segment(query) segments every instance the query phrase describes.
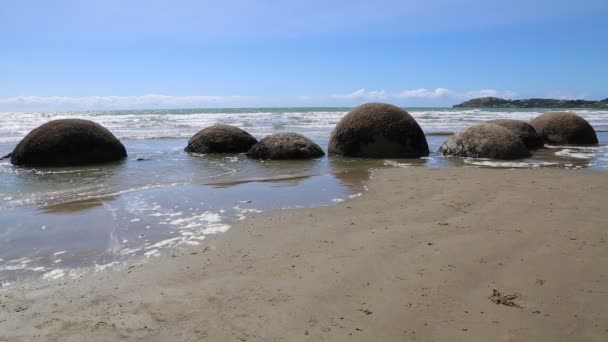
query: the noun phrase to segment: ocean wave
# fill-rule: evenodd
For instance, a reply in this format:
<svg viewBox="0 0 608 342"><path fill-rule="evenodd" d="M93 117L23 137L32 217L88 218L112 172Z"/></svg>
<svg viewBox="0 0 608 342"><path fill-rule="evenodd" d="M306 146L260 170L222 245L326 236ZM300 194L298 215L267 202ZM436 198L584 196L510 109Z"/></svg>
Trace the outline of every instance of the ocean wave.
<svg viewBox="0 0 608 342"><path fill-rule="evenodd" d="M338 121L347 113L348 109L344 108L327 109L281 108L269 109L246 109L168 110L57 112L31 112L27 113L9 112L0 113L0 144L18 141L34 128L52 119L76 118L93 120L105 126L121 139L188 138L201 129L217 123L234 125L246 129L255 135L261 136L278 131L291 130L307 134L328 135ZM426 132L449 131L456 131L475 123L498 118L515 119L527 121L541 114L547 110L450 109L446 108L427 109L423 108L408 110ZM608 130L608 110L573 110L600 130Z"/></svg>

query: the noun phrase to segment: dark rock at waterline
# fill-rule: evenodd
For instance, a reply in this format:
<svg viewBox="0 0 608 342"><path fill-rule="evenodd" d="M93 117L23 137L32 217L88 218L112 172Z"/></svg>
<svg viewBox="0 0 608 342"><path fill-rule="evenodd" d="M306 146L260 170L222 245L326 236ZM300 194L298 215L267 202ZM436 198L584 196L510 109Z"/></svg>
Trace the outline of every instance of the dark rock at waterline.
<svg viewBox="0 0 608 342"><path fill-rule="evenodd" d="M321 157L325 154L321 148L315 143L301 134L295 133L276 133L262 139L249 150L246 155L251 158L258 159L304 159Z"/></svg>
<svg viewBox="0 0 608 342"><path fill-rule="evenodd" d="M549 144L570 145L593 145L598 144L598 139L595 131L591 125L583 118L573 113L563 112L550 112L541 115L532 120L530 123L543 138L545 142Z"/></svg>
<svg viewBox="0 0 608 342"><path fill-rule="evenodd" d="M217 124L206 128L198 132L190 139L187 146L184 150L191 153L243 153L248 151L257 141L255 138L245 131L237 127L223 124Z"/></svg>
<svg viewBox="0 0 608 342"><path fill-rule="evenodd" d="M70 166L102 163L121 160L127 157L126 149L120 141L108 130L102 126L92 121L77 119L61 119L48 122L31 131L16 147L11 156L11 163L20 166Z"/></svg>
<svg viewBox="0 0 608 342"><path fill-rule="evenodd" d="M11 157L12 153L10 153L8 154L1 157L0 156L0 160L2 160L7 159Z"/></svg>
<svg viewBox="0 0 608 342"><path fill-rule="evenodd" d="M509 130L520 138L527 148L532 150L540 148L544 146L544 141L541 135L528 123L524 121L519 120L503 119L496 119L485 122L488 123L495 124L503 127Z"/></svg>
<svg viewBox="0 0 608 342"><path fill-rule="evenodd" d="M463 157L500 159L508 160L521 158L530 157L530 153L521 139L516 135L506 128L495 124L485 123L480 123L467 128L460 132L452 136L440 147L439 152L445 155Z"/></svg>
<svg viewBox="0 0 608 342"><path fill-rule="evenodd" d="M394 158L398 157L407 158L428 156L429 150L425 135L415 119L403 109L389 104L381 103L368 103L355 108L348 113L337 125L331 135L328 152L332 154L355 157L386 158Z"/></svg>

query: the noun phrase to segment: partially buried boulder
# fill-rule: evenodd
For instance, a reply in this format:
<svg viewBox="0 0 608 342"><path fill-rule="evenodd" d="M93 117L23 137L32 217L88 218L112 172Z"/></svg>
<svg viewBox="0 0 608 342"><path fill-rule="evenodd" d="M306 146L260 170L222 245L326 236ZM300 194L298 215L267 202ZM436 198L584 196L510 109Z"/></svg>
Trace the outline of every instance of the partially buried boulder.
<svg viewBox="0 0 608 342"><path fill-rule="evenodd" d="M198 132L190 139L187 146L184 150L191 153L243 153L248 151L257 141L255 138L245 131L237 127L223 124L217 124L206 128Z"/></svg>
<svg viewBox="0 0 608 342"><path fill-rule="evenodd" d="M321 148L315 143L301 134L295 133L277 133L266 137L261 140L250 149L247 153L248 157L256 159L304 159L321 157L325 154Z"/></svg>
<svg viewBox="0 0 608 342"><path fill-rule="evenodd" d="M530 153L523 142L514 133L503 127L495 124L485 123L480 123L467 128L460 132L452 136L441 146L439 151L444 155L463 157L501 159L508 160L529 157Z"/></svg>
<svg viewBox="0 0 608 342"><path fill-rule="evenodd" d="M355 157L384 158L410 158L428 156L429 150L424 133L414 118L404 110L396 106L383 103L368 103L355 108L348 113L337 125L331 134L328 151L332 154Z"/></svg>
<svg viewBox="0 0 608 342"><path fill-rule="evenodd" d="M549 144L572 145L593 145L598 144L598 139L595 131L591 125L583 118L573 113L563 112L550 112L541 115L532 120L530 123L543 138L545 142Z"/></svg>
<svg viewBox="0 0 608 342"><path fill-rule="evenodd" d="M532 149L532 150L541 148L544 144L543 138L536 131L531 125L524 121L519 120L505 119L497 119L485 122L488 123L495 124L503 127L509 130L521 139L528 149Z"/></svg>
<svg viewBox="0 0 608 342"><path fill-rule="evenodd" d="M76 119L61 119L48 122L31 131L16 147L11 156L11 163L20 166L70 166L102 163L121 160L127 157L127 153L125 147L112 133L102 126L92 121Z"/></svg>

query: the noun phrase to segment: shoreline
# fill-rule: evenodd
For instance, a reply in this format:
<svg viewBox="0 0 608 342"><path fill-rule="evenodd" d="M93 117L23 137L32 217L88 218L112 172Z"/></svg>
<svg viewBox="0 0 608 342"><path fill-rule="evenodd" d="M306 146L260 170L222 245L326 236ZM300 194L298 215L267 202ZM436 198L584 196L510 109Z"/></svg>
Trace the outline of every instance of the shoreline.
<svg viewBox="0 0 608 342"><path fill-rule="evenodd" d="M13 230L17 234L23 231L30 236L29 240L21 237L10 244L10 237L4 236L6 244L22 255L14 253L11 257L11 250L5 249L0 257L0 287L7 287L16 282L34 282L38 279L47 280L69 280L112 266L137 263L140 259L170 254L175 250L190 245L204 244L208 236L226 231L237 222L252 214L291 208L324 206L347 200L365 190L364 186L370 175L368 168L362 168L317 175L298 175L268 178L222 181L210 184L188 184L149 188L98 198L78 200L36 207L15 208L0 219L0 223L18 222ZM70 239L72 235L78 235L78 239Z"/></svg>
<svg viewBox="0 0 608 342"><path fill-rule="evenodd" d="M604 292L608 276L608 215L603 213L608 184L603 172L546 169L518 170L466 168L410 168L376 169L363 196L327 207L281 210L256 214L236 223L227 233L209 236L201 245L119 270L108 270L83 278L24 290L18 286L0 291L3 310L0 314L0 340L109 340L312 341L372 340L503 341L602 341L608 338L608 298ZM498 305L490 299L495 288L513 305Z"/></svg>

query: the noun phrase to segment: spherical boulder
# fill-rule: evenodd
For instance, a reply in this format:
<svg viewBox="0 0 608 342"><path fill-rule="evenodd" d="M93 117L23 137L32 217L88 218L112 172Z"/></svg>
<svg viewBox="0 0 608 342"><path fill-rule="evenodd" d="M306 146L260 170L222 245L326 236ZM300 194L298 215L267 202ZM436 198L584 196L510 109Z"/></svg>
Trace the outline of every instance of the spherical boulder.
<svg viewBox="0 0 608 342"><path fill-rule="evenodd" d="M530 153L519 137L504 127L495 124L481 123L469 127L452 136L440 147L439 152L445 155L462 157L483 158L502 159L506 160L530 157Z"/></svg>
<svg viewBox="0 0 608 342"><path fill-rule="evenodd" d="M495 124L503 127L509 130L520 138L527 148L532 150L541 148L544 144L544 140L529 123L520 120L504 119L496 119L485 122L488 123Z"/></svg>
<svg viewBox="0 0 608 342"><path fill-rule="evenodd" d="M188 142L187 146L184 150L190 153L243 153L248 151L257 141L255 138L245 131L237 127L223 124L216 124L200 131L193 136Z"/></svg>
<svg viewBox="0 0 608 342"><path fill-rule="evenodd" d="M591 125L583 118L573 113L563 112L550 112L541 115L532 120L530 123L543 138L545 142L549 144L568 145L593 145L598 144L598 139L595 131Z"/></svg>
<svg viewBox="0 0 608 342"><path fill-rule="evenodd" d="M121 160L127 157L127 153L123 144L108 130L102 126L92 121L77 119L60 119L48 122L31 131L18 143L11 156L11 163L20 166L50 166L57 167L95 164Z"/></svg>
<svg viewBox="0 0 608 342"><path fill-rule="evenodd" d="M333 131L330 138L328 152L332 154L354 157L385 158L410 158L428 156L429 150L426 138L422 130L414 118L404 110L396 106L383 103L368 103L355 108L342 118Z"/></svg>
<svg viewBox="0 0 608 342"><path fill-rule="evenodd" d="M295 133L277 133L268 136L262 139L249 150L246 155L251 158L258 159L304 159L321 157L325 154L321 148L315 143L301 134Z"/></svg>

